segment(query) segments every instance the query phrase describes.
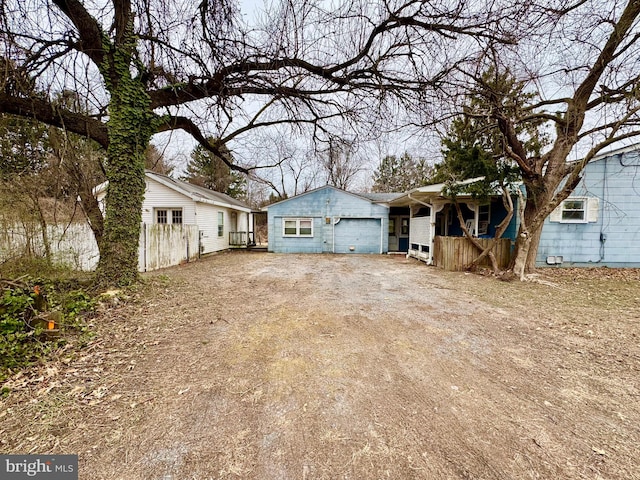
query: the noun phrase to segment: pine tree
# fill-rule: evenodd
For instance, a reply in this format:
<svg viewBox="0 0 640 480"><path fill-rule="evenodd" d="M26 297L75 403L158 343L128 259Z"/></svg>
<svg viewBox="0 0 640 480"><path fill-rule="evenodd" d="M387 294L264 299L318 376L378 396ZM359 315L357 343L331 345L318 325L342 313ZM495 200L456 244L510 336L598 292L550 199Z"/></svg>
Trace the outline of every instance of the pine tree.
<svg viewBox="0 0 640 480"><path fill-rule="evenodd" d="M244 175L231 169L224 161L200 145L199 145L191 152L191 158L187 165L186 174L183 178L190 183L217 191L239 199L245 198L247 189L247 181ZM231 152L225 145L219 147L231 164L233 160ZM215 143L217 139L209 137L209 141Z"/></svg>
<svg viewBox="0 0 640 480"><path fill-rule="evenodd" d="M416 160L408 153L406 152L399 157L392 155L388 155L383 158L378 168L374 173L374 179L373 192L404 192L423 185L427 184L433 172L433 169L426 159L420 158Z"/></svg>

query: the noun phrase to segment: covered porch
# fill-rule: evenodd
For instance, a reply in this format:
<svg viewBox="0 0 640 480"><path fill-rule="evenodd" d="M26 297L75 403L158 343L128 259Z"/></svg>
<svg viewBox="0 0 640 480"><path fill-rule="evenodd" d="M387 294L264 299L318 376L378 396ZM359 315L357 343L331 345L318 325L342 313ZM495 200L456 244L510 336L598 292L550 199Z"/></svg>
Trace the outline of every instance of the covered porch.
<svg viewBox="0 0 640 480"><path fill-rule="evenodd" d="M434 184L412 190L391 202L391 207L404 207L409 209L409 243L407 255L426 262L427 264L440 266L450 270L457 270L472 260L475 249L469 240L464 237L464 232L457 215L453 201L442 194L445 184ZM492 196L488 200L482 201L467 194L458 194L457 200L461 207L464 225L475 238L488 239L495 237L496 227L506 218L507 212L499 195ZM515 238L516 230L515 215L499 243L501 263L509 260L511 240ZM465 185L479 180L469 179L458 184Z"/></svg>
<svg viewBox="0 0 640 480"><path fill-rule="evenodd" d="M228 238L228 243L231 248L246 248L256 245L255 238L255 212L253 211L244 212L236 211L231 211L230 216Z"/></svg>

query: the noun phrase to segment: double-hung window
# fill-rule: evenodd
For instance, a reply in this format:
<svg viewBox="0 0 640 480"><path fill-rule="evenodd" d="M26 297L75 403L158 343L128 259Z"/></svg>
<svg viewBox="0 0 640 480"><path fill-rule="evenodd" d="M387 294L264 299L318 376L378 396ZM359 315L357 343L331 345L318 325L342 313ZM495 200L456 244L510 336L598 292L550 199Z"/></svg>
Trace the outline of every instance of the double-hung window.
<svg viewBox="0 0 640 480"><path fill-rule="evenodd" d="M587 223L587 199L583 198L569 198L571 199L564 200L561 205L561 221L569 223Z"/></svg>
<svg viewBox="0 0 640 480"><path fill-rule="evenodd" d="M590 223L598 221L599 205L599 199L595 197L570 197L566 199L549 215L549 222L568 223Z"/></svg>
<svg viewBox="0 0 640 480"><path fill-rule="evenodd" d="M285 218L283 221L283 236L288 237L313 237L313 219L297 218Z"/></svg>
<svg viewBox="0 0 640 480"><path fill-rule="evenodd" d="M218 215L218 226L217 224L218 230L218 237L220 237L224 236L224 212L218 212L217 217Z"/></svg>

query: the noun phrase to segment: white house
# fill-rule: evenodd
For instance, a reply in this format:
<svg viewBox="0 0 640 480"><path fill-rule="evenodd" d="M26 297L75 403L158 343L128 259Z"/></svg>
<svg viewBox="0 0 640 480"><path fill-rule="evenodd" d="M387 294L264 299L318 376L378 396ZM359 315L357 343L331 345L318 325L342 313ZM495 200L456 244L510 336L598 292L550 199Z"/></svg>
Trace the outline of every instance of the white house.
<svg viewBox="0 0 640 480"><path fill-rule="evenodd" d="M245 247L253 243L253 229L254 221L252 209L244 203L227 195L147 170L145 174L145 191L142 209L143 235L150 225L172 225L197 226L198 234L197 246L191 245L191 257L195 251L204 254L224 250L235 247ZM93 189L97 199L102 207L105 203L107 182L105 182ZM141 259L146 254L147 242L141 236ZM147 262L141 261L141 270L147 270Z"/></svg>

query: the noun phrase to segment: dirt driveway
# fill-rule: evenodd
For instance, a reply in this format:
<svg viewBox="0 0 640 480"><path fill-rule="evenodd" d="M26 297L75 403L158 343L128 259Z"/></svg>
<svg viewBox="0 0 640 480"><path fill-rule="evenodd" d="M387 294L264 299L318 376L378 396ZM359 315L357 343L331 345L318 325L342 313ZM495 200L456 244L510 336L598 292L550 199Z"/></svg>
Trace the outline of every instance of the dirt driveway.
<svg viewBox="0 0 640 480"><path fill-rule="evenodd" d="M40 372L27 398L17 393L5 400L0 409L2 452L79 453L81 479L197 479L230 478L273 479L578 479L640 479L640 293L637 270L614 276L551 272L543 278L556 284L506 283L475 275L442 272L402 257L299 255L232 253L149 275L149 281L132 303L108 310L95 320L99 337L79 356L64 357Z"/></svg>

